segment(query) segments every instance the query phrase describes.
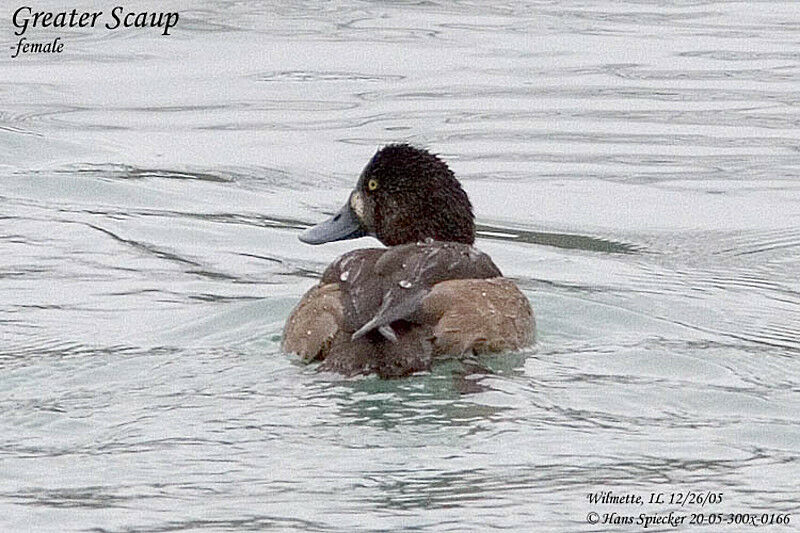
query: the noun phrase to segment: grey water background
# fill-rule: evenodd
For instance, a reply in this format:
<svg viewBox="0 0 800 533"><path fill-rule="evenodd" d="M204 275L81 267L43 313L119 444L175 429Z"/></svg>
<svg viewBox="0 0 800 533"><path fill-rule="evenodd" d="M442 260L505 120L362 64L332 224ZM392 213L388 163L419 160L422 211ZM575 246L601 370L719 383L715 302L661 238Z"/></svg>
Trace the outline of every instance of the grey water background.
<svg viewBox="0 0 800 533"><path fill-rule="evenodd" d="M31 41L62 37L64 53L13 58L12 5L3 5L0 83L0 531L306 530L311 531L616 531L642 528L587 524L588 512L794 513L792 526L761 526L761 531L790 531L800 523L800 5L793 1L357 2L272 2L208 0L122 3L129 10L180 11L180 22L170 37L149 29L29 29ZM300 231L340 206L364 164L380 145L398 140L425 146L447 159L471 196L480 226L478 244L525 291L538 315L539 343L522 353L438 366L430 373L401 380L345 379L303 365L279 351L282 324L291 308L338 253L376 243L367 239L312 248L296 240ZM717 505L590 505L588 492L636 493L706 491L724 493ZM111 11L112 2L74 2L68 8ZM653 526L650 531L695 531L699 526ZM36 9L64 10L63 2L38 2ZM743 531L750 527L717 525L699 530Z"/></svg>

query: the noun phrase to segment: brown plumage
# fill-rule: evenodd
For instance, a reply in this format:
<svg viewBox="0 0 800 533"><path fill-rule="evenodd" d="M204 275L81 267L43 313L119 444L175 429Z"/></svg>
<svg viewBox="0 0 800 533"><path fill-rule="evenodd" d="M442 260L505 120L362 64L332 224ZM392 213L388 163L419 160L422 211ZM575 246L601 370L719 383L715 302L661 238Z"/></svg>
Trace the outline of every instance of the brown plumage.
<svg viewBox="0 0 800 533"><path fill-rule="evenodd" d="M429 368L436 357L519 349L533 342L535 325L530 303L512 281L504 278L489 256L472 247L475 232L471 203L445 162L425 151L405 145L390 145L379 151L366 166L349 201L335 217L306 231L300 239L313 244L373 234L390 248L358 249L343 255L326 269L319 284L307 292L288 318L283 335L283 350L299 354L305 361L322 360L320 368L348 375L376 373L383 377L398 377Z"/></svg>

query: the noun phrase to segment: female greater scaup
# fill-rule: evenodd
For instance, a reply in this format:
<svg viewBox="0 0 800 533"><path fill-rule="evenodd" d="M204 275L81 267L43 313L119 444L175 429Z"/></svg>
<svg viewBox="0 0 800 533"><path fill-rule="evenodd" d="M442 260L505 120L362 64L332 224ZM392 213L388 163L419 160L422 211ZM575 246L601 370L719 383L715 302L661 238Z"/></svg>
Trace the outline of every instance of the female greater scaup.
<svg viewBox="0 0 800 533"><path fill-rule="evenodd" d="M310 245L371 235L389 247L353 250L341 256L325 270L320 283L307 292L292 312L284 328L283 350L300 355L305 361L322 360L321 368L348 375L376 373L383 377L397 377L428 369L436 356L492 352L522 348L533 341L535 324L530 303L513 282L504 278L489 256L472 247L475 237L474 215L467 195L446 164L428 151L403 144L393 144L380 149L365 167L349 200L336 216L305 231L299 238Z"/></svg>

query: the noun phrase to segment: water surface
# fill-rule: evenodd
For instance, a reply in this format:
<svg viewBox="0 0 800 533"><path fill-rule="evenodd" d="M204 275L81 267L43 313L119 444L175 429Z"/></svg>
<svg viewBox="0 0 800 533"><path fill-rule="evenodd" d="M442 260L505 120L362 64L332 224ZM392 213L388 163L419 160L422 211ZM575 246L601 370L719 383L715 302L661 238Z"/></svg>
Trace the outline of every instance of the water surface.
<svg viewBox="0 0 800 533"><path fill-rule="evenodd" d="M63 54L0 60L0 529L11 531L171 531L175 530L442 531L619 531L621 526L587 524L587 513L791 513L798 522L800 441L800 128L797 6L794 2L608 1L514 3L406 2L273 3L208 0L201 2L142 2L136 9L179 10L181 22L169 37L155 30L29 29L31 40L63 37ZM427 374L400 380L346 379L318 372L279 352L282 325L291 308L338 253L375 243L365 239L313 248L296 240L300 231L339 207L372 153L382 144L400 141L426 146L447 159L472 198L479 224L478 244L524 291L536 309L540 341L524 353L440 365ZM591 505L586 494L603 490L625 493L723 492L719 505ZM4 50L16 43L6 9ZM112 4L78 2L76 9L111 9ZM63 10L58 2L43 2L39 9ZM687 524L652 531L696 530Z"/></svg>

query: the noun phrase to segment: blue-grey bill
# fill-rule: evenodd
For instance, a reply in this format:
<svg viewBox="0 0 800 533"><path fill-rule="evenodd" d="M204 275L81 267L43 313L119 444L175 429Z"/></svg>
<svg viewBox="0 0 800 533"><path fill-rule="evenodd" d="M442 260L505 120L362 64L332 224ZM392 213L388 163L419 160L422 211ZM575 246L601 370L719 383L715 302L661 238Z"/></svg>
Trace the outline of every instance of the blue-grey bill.
<svg viewBox="0 0 800 533"><path fill-rule="evenodd" d="M353 212L348 201L338 213L329 219L318 224L304 231L299 237L300 241L310 244L320 244L324 243L357 238L367 235L360 222Z"/></svg>

